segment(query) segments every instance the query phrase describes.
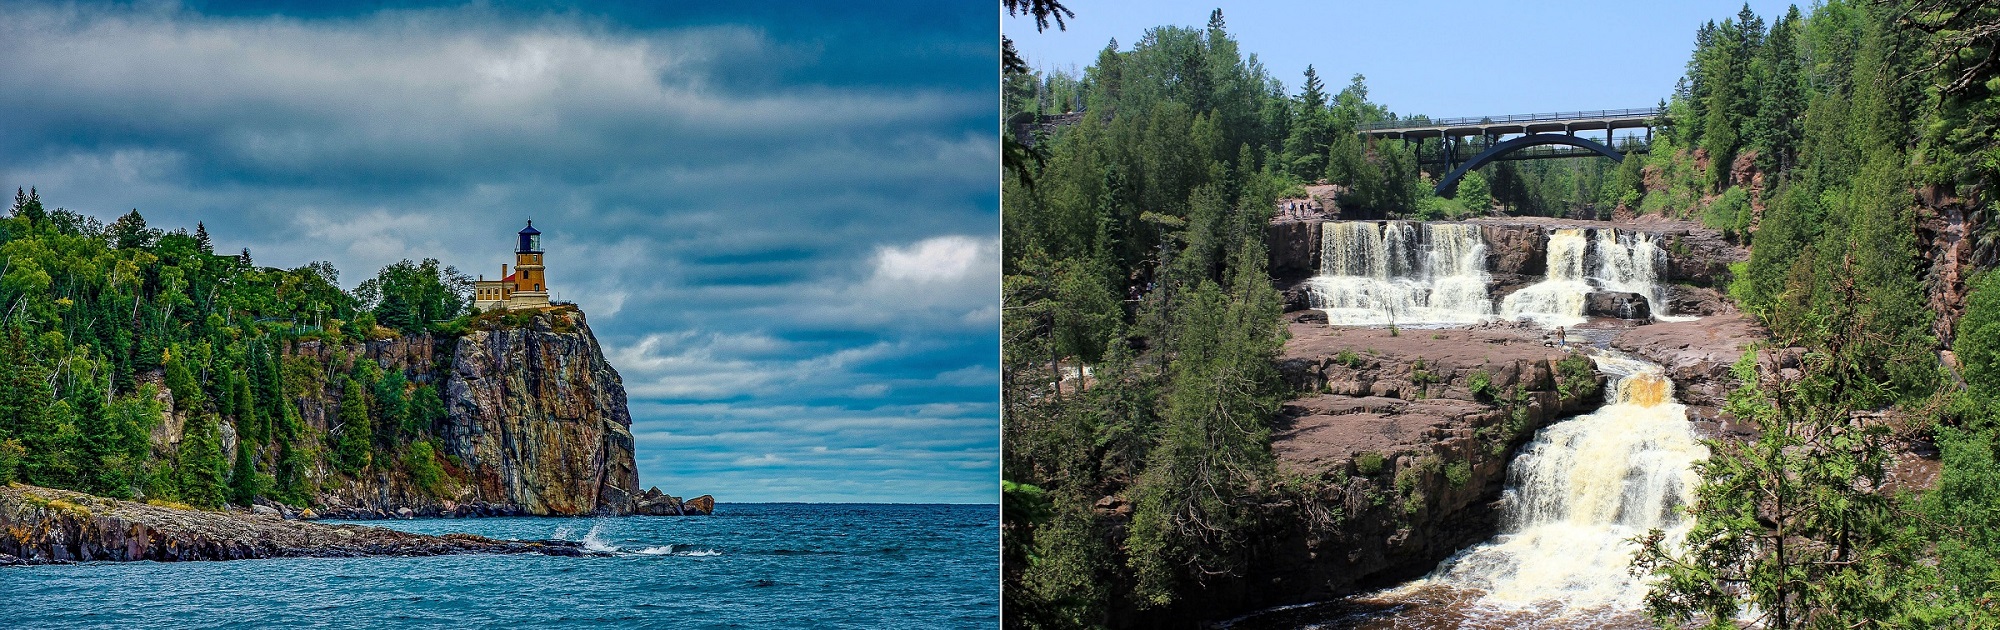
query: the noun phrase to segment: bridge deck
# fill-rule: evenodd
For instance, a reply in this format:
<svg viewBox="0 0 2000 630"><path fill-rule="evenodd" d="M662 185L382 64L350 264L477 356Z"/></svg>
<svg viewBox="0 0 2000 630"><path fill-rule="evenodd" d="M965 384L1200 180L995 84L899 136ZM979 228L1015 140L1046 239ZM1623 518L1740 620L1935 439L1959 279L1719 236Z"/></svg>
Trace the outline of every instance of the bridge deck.
<svg viewBox="0 0 2000 630"><path fill-rule="evenodd" d="M1561 132L1566 133L1583 130L1608 130L1652 127L1665 112L1658 108L1635 109L1568 112L1442 119L1402 119L1361 125L1357 132L1370 137L1398 139L1418 139L1449 136L1454 137Z"/></svg>

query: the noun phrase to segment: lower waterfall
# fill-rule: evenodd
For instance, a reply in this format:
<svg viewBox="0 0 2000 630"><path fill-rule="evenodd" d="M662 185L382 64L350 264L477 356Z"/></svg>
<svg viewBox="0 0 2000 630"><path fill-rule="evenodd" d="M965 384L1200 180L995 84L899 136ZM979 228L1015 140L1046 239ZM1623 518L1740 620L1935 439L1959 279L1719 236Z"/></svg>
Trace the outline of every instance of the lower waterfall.
<svg viewBox="0 0 2000 630"><path fill-rule="evenodd" d="M1641 615L1647 580L1627 574L1637 546L1629 540L1657 527L1666 532L1670 544L1679 544L1693 524L1680 510L1700 481L1693 464L1708 457L1660 365L1601 350L1594 357L1600 368L1614 378L1608 404L1593 412L1543 428L1510 466L1503 498L1501 532L1490 540L1457 553L1424 578L1393 589L1352 598L1380 611L1341 619L1322 627L1385 628L1525 627L1651 627Z"/></svg>
<svg viewBox="0 0 2000 630"><path fill-rule="evenodd" d="M1484 601L1522 606L1557 600L1570 608L1611 607L1637 609L1645 590L1641 582L1626 572L1636 546L1628 540L1656 528L1667 531L1670 540L1678 541L1692 524L1680 510L1700 480L1692 465L1709 456L1685 416L1685 407L1673 400L1672 384L1657 365L1613 354L1596 356L1599 367L1616 378L1610 402L1596 411L1543 429L1510 466L1502 533L1490 542L1468 549L1442 564L1428 582L1484 591Z"/></svg>

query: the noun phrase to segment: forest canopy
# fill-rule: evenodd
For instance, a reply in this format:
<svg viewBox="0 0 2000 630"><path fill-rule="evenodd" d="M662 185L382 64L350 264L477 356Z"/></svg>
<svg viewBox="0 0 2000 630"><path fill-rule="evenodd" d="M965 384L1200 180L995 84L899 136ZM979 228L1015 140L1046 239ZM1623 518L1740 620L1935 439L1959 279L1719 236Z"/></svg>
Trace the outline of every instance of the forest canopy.
<svg viewBox="0 0 2000 630"><path fill-rule="evenodd" d="M329 455L343 473L398 466L435 472L434 449L410 447L430 440L445 411L437 389L359 360L349 374L327 375L330 367L286 352L304 341L339 347L349 342L423 332L449 338L479 323L469 311L470 286L462 274L433 260L392 264L352 293L340 288L338 271L323 261L288 269L256 266L249 251L217 255L205 225L167 231L150 226L136 209L110 222L44 204L36 190L19 191L0 227L0 360L8 369L0 372L0 483L17 481L114 497L182 502L206 508L267 498L303 506L313 492L309 470ZM342 393L341 422L323 434L300 419L299 403L332 382ZM167 417L185 420L177 446L162 445L153 437Z"/></svg>

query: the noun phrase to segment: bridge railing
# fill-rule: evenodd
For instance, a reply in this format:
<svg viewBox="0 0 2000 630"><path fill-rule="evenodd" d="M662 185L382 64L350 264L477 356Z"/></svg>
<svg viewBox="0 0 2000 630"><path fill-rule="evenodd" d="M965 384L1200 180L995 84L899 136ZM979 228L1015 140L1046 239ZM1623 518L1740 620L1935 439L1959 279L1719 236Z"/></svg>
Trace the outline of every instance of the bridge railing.
<svg viewBox="0 0 2000 630"><path fill-rule="evenodd" d="M1357 131L1370 131L1388 129L1445 127L1515 123L1554 122L1574 120L1586 120L1608 118L1654 117L1665 115L1665 110L1656 107L1630 109L1581 111L1433 119L1422 117L1413 117L1359 124Z"/></svg>

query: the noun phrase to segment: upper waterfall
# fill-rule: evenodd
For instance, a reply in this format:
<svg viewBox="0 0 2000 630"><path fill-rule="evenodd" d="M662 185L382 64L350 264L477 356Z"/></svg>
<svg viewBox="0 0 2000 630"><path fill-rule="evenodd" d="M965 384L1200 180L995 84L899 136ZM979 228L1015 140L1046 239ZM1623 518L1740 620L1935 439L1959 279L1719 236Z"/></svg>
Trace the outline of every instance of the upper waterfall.
<svg viewBox="0 0 2000 630"><path fill-rule="evenodd" d="M1485 246L1479 227L1467 224L1387 222L1326 222L1322 234L1320 275L1312 279L1313 306L1326 312L1331 325L1433 324L1470 324L1489 319L1493 307L1486 291Z"/></svg>

